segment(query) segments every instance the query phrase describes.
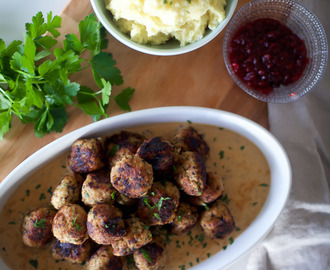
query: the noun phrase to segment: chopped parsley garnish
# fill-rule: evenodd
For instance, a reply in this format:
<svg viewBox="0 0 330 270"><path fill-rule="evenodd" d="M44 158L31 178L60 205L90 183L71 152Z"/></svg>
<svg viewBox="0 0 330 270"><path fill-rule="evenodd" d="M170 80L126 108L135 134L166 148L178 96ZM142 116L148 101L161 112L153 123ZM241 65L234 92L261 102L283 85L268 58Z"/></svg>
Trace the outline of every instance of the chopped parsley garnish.
<svg viewBox="0 0 330 270"><path fill-rule="evenodd" d="M229 199L227 194L225 194L225 195L220 198L220 199L228 205L230 201L230 199Z"/></svg>
<svg viewBox="0 0 330 270"><path fill-rule="evenodd" d="M202 243L204 240L204 235L202 232L198 237L198 241Z"/></svg>
<svg viewBox="0 0 330 270"><path fill-rule="evenodd" d="M207 211L210 209L208 205L205 203L201 203L202 207L203 205L204 207Z"/></svg>
<svg viewBox="0 0 330 270"><path fill-rule="evenodd" d="M46 198L46 197L44 193L41 193L40 198L39 196L39 200L47 199Z"/></svg>
<svg viewBox="0 0 330 270"><path fill-rule="evenodd" d="M111 194L111 198L114 200L115 199L116 191L113 191Z"/></svg>
<svg viewBox="0 0 330 270"><path fill-rule="evenodd" d="M268 184L264 183L263 183L258 186L268 187Z"/></svg>
<svg viewBox="0 0 330 270"><path fill-rule="evenodd" d="M41 186L39 183L35 188L35 189L39 189Z"/></svg>
<svg viewBox="0 0 330 270"><path fill-rule="evenodd" d="M112 156L119 150L120 146L118 145L114 145L110 151L108 155L110 158Z"/></svg>
<svg viewBox="0 0 330 270"><path fill-rule="evenodd" d="M146 249L142 248L141 247L141 251L143 256L148 262L152 263L152 261L150 257L149 253Z"/></svg>
<svg viewBox="0 0 330 270"><path fill-rule="evenodd" d="M229 238L230 244L230 245L233 244L234 240L234 238L232 237Z"/></svg>
<svg viewBox="0 0 330 270"><path fill-rule="evenodd" d="M245 148L244 144L243 146L240 147L240 150L244 150Z"/></svg>
<svg viewBox="0 0 330 270"><path fill-rule="evenodd" d="M158 213L154 213L154 215L157 219L161 221L161 218L159 214Z"/></svg>
<svg viewBox="0 0 330 270"><path fill-rule="evenodd" d="M47 191L48 193L52 195L52 187L51 185Z"/></svg>
<svg viewBox="0 0 330 270"><path fill-rule="evenodd" d="M222 149L220 152L219 150L219 155L220 159L223 159L224 157L224 152Z"/></svg>
<svg viewBox="0 0 330 270"><path fill-rule="evenodd" d="M188 124L192 124L192 121L188 120L187 121Z"/></svg>
<svg viewBox="0 0 330 270"><path fill-rule="evenodd" d="M16 222L12 221L7 224L13 225L16 225Z"/></svg>
<svg viewBox="0 0 330 270"><path fill-rule="evenodd" d="M149 203L149 199L148 198L144 198L144 200L143 200L146 205L151 209L154 209L155 207L156 206L151 206Z"/></svg>
<svg viewBox="0 0 330 270"><path fill-rule="evenodd" d="M37 219L34 224L33 227L40 228L44 228L46 223L46 219L41 219L39 220Z"/></svg>
<svg viewBox="0 0 330 270"><path fill-rule="evenodd" d="M76 227L77 231L81 231L82 229L82 227L80 226L81 225L76 222L77 216L76 216L73 221L72 223L73 224L71 225Z"/></svg>
<svg viewBox="0 0 330 270"><path fill-rule="evenodd" d="M173 170L176 175L178 171L177 170L176 166L173 166Z"/></svg>
<svg viewBox="0 0 330 270"><path fill-rule="evenodd" d="M26 196L29 196L30 194L30 190L28 188L26 191Z"/></svg>
<svg viewBox="0 0 330 270"><path fill-rule="evenodd" d="M30 265L36 269L38 268L38 262L39 261L35 260L31 259L33 260L29 260Z"/></svg>
<svg viewBox="0 0 330 270"><path fill-rule="evenodd" d="M158 210L160 210L162 206L163 202L163 201L171 199L172 198L166 197L167 198L161 197L156 206L157 206Z"/></svg>

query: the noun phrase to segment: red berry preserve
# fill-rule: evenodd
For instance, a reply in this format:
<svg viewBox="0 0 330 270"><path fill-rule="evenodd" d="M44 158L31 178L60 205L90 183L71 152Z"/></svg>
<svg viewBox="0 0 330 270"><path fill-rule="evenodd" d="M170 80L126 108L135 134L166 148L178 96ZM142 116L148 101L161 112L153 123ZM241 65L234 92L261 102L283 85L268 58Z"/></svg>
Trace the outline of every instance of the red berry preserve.
<svg viewBox="0 0 330 270"><path fill-rule="evenodd" d="M250 87L265 93L270 93L273 89L282 85L288 85L298 80L301 76L306 66L309 61L307 57L307 50L304 41L295 34L286 26L277 20L266 18L262 18L247 23L240 27L233 37L230 44L229 51L229 57L232 69L243 82Z"/></svg>

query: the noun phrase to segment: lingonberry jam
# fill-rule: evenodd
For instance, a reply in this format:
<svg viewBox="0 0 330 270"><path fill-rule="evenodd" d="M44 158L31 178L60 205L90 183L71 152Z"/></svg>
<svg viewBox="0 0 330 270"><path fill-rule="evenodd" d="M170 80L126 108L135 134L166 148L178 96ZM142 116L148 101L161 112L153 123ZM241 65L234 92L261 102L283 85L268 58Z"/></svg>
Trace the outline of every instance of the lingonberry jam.
<svg viewBox="0 0 330 270"><path fill-rule="evenodd" d="M262 18L247 23L240 27L231 40L229 51L229 57L232 69L243 82L250 87L261 91L267 94L271 92L276 87L290 84L298 80L301 76L308 62L306 47L304 41L295 34L286 26L277 20L266 18Z"/></svg>

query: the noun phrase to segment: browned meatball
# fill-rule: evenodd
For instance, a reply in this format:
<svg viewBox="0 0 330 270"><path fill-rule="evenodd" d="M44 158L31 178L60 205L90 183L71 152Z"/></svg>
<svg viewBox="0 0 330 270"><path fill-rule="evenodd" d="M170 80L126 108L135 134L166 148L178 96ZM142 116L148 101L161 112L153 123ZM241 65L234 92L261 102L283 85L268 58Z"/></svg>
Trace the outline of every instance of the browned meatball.
<svg viewBox="0 0 330 270"><path fill-rule="evenodd" d="M146 196L140 199L138 206L137 214L139 218L149 225L162 225L171 223L174 219L176 210L179 204L180 194L179 189L172 183L167 181L165 182L155 182L150 190Z"/></svg>
<svg viewBox="0 0 330 270"><path fill-rule="evenodd" d="M52 209L46 208L37 208L26 215L23 220L22 229L22 235L24 244L30 247L40 247L45 245L49 243L53 238L52 229L53 219L57 211Z"/></svg>
<svg viewBox="0 0 330 270"><path fill-rule="evenodd" d="M69 243L79 245L86 241L88 239L87 226L86 228L87 215L86 211L80 206L76 204L68 204L61 207L54 217L53 224L52 228L54 236L60 241L65 243Z"/></svg>
<svg viewBox="0 0 330 270"><path fill-rule="evenodd" d="M152 242L146 245L133 253L133 257L135 262L136 267L141 270L157 270L164 269L167 258L167 254L165 246L159 242L155 241L152 241Z"/></svg>
<svg viewBox="0 0 330 270"><path fill-rule="evenodd" d="M111 205L105 204L99 204L91 208L88 214L87 221L87 226L89 237L97 243L103 245L110 245L112 240L120 238L126 234L126 230L124 222L122 218L122 214L121 210Z"/></svg>
<svg viewBox="0 0 330 270"><path fill-rule="evenodd" d="M89 261L87 265L87 269L90 270L121 270L123 269L123 265L122 258L120 257L114 256L112 247L110 246L101 246L92 256Z"/></svg>
<svg viewBox="0 0 330 270"><path fill-rule="evenodd" d="M177 158L177 154L175 149L173 145L169 142L159 137L155 137L148 140L144 141L137 151L137 155L152 165L154 173L158 175L159 174L165 174L172 170L174 164Z"/></svg>
<svg viewBox="0 0 330 270"><path fill-rule="evenodd" d="M52 255L54 259L68 261L72 263L80 263L87 262L89 259L91 255L92 251L92 242L89 240L85 241L84 243L80 245L76 245L69 243L62 243L58 240L56 240L53 245L52 248Z"/></svg>
<svg viewBox="0 0 330 270"><path fill-rule="evenodd" d="M204 190L201 195L202 196L195 197L191 197L189 201L194 204L199 206L204 204L208 204L211 203L217 199L223 194L224 190L224 186L222 178L217 175L217 173L213 172L207 172L206 186Z"/></svg>
<svg viewBox="0 0 330 270"><path fill-rule="evenodd" d="M176 166L176 171L174 177L177 183L183 190L187 194L191 196L200 196L204 190L206 182L206 172L204 160L202 159L201 155L196 152L187 151L182 153L179 158L178 164Z"/></svg>
<svg viewBox="0 0 330 270"><path fill-rule="evenodd" d="M202 135L198 133L198 132L195 128L191 127L186 127L184 128L182 127L178 129L174 138L174 144L179 150L183 151L187 151L198 152L200 155L205 156L207 155L209 151L209 147L205 141Z"/></svg>
<svg viewBox="0 0 330 270"><path fill-rule="evenodd" d="M115 166L111 170L111 182L115 189L126 196L132 198L139 198L144 196L148 191L150 189L153 182L153 175L152 166L141 158L137 156L125 156L122 160L117 162Z"/></svg>
<svg viewBox="0 0 330 270"><path fill-rule="evenodd" d="M107 170L101 170L89 173L86 177L86 180L83 182L81 194L82 194L82 200L85 205L91 206L95 205L99 203L110 203L110 204L114 203L116 191L113 187L110 180L110 172Z"/></svg>
<svg viewBox="0 0 330 270"><path fill-rule="evenodd" d="M74 142L72 146L68 161L70 167L73 172L80 173L86 173L101 169L106 165L105 152L102 144L100 140L96 138L92 138L90 139L79 139Z"/></svg>
<svg viewBox="0 0 330 270"><path fill-rule="evenodd" d="M74 173L73 174L67 175L64 177L56 187L51 197L51 204L55 207L53 208L59 209L64 205L70 203L76 203L79 201L80 197L80 193L82 184L84 180L82 176L78 174Z"/></svg>
<svg viewBox="0 0 330 270"><path fill-rule="evenodd" d="M222 201L218 200L211 206L209 210L204 210L201 216L201 220L200 222L202 229L205 233L208 236L212 239L223 239L227 235L233 231L235 227L234 219L230 211L226 205Z"/></svg>
<svg viewBox="0 0 330 270"><path fill-rule="evenodd" d="M126 220L127 234L121 238L117 240L112 241L112 246L114 250L113 252L115 256L125 256L132 253L142 247L149 243L152 239L152 235L149 229L138 217L132 217Z"/></svg>
<svg viewBox="0 0 330 270"><path fill-rule="evenodd" d="M192 206L189 204L184 202L180 202L179 206L176 213L176 216L172 224L172 228L171 232L175 234L181 234L187 232L193 227L194 227L198 220L199 214L198 215L198 210L196 207Z"/></svg>
<svg viewBox="0 0 330 270"><path fill-rule="evenodd" d="M109 162L110 165L113 166L125 156L128 155L135 155L136 152L138 148L143 142L146 138L143 136L139 134L131 132L125 131L121 131L121 132L113 135L107 139L106 139L105 143L106 147L106 151Z"/></svg>

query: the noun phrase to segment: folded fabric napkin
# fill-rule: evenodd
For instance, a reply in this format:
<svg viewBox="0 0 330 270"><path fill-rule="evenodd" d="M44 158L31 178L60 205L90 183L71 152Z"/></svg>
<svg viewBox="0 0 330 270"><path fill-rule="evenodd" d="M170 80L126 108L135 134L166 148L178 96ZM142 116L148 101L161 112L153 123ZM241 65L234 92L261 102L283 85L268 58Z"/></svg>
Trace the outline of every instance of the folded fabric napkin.
<svg viewBox="0 0 330 270"><path fill-rule="evenodd" d="M292 168L292 186L290 195L285 208L268 236L247 257L245 266L247 270L265 269L320 270L330 269L330 142L330 72L328 67L321 81L311 93L297 101L286 104L269 104L269 114L270 130L282 144L288 154ZM330 0L311 1L305 0L300 2L307 6L316 14L323 25L328 37L330 32L330 22L326 10L330 10Z"/></svg>

